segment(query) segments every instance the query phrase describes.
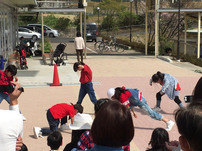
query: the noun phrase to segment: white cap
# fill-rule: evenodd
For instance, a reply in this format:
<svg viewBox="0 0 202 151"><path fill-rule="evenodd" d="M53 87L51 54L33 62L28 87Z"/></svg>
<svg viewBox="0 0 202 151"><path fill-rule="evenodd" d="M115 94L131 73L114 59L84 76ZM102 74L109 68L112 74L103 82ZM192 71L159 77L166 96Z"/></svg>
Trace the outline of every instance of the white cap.
<svg viewBox="0 0 202 151"><path fill-rule="evenodd" d="M114 88L110 88L109 90L108 88L107 95L110 100L115 93L115 89Z"/></svg>
<svg viewBox="0 0 202 151"><path fill-rule="evenodd" d="M92 124L93 122L92 118L89 114L85 114L78 113L74 116L74 120L73 124L69 124L69 128L73 130L78 130L87 129L91 129Z"/></svg>

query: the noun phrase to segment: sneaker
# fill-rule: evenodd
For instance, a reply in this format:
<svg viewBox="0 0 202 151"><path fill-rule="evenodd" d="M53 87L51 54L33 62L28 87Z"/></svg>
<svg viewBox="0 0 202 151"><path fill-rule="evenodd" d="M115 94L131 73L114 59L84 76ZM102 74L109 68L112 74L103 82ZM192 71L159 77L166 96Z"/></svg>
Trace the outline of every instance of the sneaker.
<svg viewBox="0 0 202 151"><path fill-rule="evenodd" d="M23 121L26 121L26 118L22 115L24 114L21 114L22 116Z"/></svg>
<svg viewBox="0 0 202 151"><path fill-rule="evenodd" d="M42 137L42 135L41 128L39 127L33 127L34 135L34 136L37 140L38 137Z"/></svg>
<svg viewBox="0 0 202 151"><path fill-rule="evenodd" d="M65 125L67 124L62 124L64 125L61 125L60 130L62 131L71 129L68 127L70 126Z"/></svg>
<svg viewBox="0 0 202 151"><path fill-rule="evenodd" d="M167 123L167 126L166 130L169 131L171 130L175 123L171 120L170 119Z"/></svg>
<svg viewBox="0 0 202 151"><path fill-rule="evenodd" d="M156 107L153 108L153 110L157 112L161 111L161 108L156 106Z"/></svg>

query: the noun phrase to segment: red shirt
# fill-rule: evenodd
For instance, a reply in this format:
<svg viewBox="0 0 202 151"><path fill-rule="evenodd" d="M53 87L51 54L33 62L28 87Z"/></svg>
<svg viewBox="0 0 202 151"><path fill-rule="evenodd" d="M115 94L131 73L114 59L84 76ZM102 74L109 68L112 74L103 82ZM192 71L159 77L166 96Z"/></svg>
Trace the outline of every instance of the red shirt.
<svg viewBox="0 0 202 151"><path fill-rule="evenodd" d="M9 77L6 75L5 71L0 70L0 85L10 85L10 81L13 81L13 76ZM7 94L9 93L5 92L3 93Z"/></svg>
<svg viewBox="0 0 202 151"><path fill-rule="evenodd" d="M5 71L0 70L0 85L9 85L11 80L12 82L13 80L13 76L9 77L6 75Z"/></svg>
<svg viewBox="0 0 202 151"><path fill-rule="evenodd" d="M74 107L72 106L74 105L70 105L66 103L59 103L61 104L57 104L51 107L50 110L50 111L52 115L55 119L60 119L68 115L71 117L74 117L75 111Z"/></svg>
<svg viewBox="0 0 202 151"><path fill-rule="evenodd" d="M81 72L80 82L83 84L87 83L92 81L92 72L89 66L88 65L84 65L84 68Z"/></svg>

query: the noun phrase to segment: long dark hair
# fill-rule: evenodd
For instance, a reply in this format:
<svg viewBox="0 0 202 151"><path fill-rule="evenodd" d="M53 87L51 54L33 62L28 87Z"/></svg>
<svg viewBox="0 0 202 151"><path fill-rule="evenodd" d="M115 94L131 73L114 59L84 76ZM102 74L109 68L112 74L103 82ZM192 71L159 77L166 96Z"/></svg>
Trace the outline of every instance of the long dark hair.
<svg viewBox="0 0 202 151"><path fill-rule="evenodd" d="M201 100L202 102L202 76L198 81L193 91L193 102L196 101L197 101Z"/></svg>
<svg viewBox="0 0 202 151"><path fill-rule="evenodd" d="M115 99L120 100L120 97L121 93L125 93L126 89L125 91L125 88L121 87L117 87L116 89L115 87L115 94L114 95Z"/></svg>
<svg viewBox="0 0 202 151"><path fill-rule="evenodd" d="M149 143L150 146L151 144L152 149L161 149L161 151L168 151L168 150L165 145L165 142L169 142L169 135L167 131L165 129L161 128L158 128L154 129L154 130L152 134L151 139Z"/></svg>
<svg viewBox="0 0 202 151"><path fill-rule="evenodd" d="M160 79L162 82L164 78L164 74L159 71L157 73L152 76L152 82L156 82Z"/></svg>

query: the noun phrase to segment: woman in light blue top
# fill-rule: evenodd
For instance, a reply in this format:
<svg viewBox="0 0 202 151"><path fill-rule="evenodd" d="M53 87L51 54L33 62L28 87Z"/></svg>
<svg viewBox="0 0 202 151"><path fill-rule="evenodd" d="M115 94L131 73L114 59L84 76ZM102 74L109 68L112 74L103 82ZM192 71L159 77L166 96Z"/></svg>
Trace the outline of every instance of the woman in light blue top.
<svg viewBox="0 0 202 151"><path fill-rule="evenodd" d="M179 98L179 92L181 89L178 82L176 78L175 78L169 74L165 73L161 73L159 70L157 73L153 75L150 81L150 85L152 85L152 82L157 83L158 83L163 86L162 87L161 89L157 94L156 92L156 97L157 101L156 106L154 110L158 111L162 110L160 108L161 98L165 93L170 99L175 101L175 103L177 103L179 107L183 107L183 105L180 99Z"/></svg>

